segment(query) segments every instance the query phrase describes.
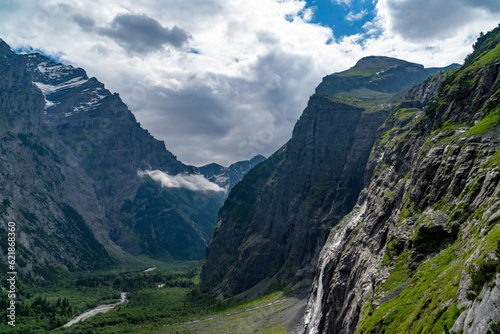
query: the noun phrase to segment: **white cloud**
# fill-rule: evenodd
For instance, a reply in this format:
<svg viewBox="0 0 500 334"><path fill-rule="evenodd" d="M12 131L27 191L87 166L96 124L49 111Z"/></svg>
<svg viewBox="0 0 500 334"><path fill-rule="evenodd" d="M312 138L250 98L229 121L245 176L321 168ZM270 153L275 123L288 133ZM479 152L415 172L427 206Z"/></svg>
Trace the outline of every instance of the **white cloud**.
<svg viewBox="0 0 500 334"><path fill-rule="evenodd" d="M362 56L383 55L396 57L430 66L443 66L464 60L480 31L485 32L497 26L496 1L459 0L457 4L444 6L445 0L422 0L422 6L414 6L410 0L379 0L376 7L378 15L373 22L365 24L367 35L356 35L335 40L330 29L310 22L313 15L312 9L305 9L306 2L299 0L193 0L189 1L111 0L105 2L98 0L5 0L0 5L0 36L14 48L31 47L52 55L58 55L62 61L81 67L104 83L112 92L118 92L144 127L160 140L183 162L198 165L214 162L226 165L258 153L268 156L290 139L293 126L323 76L352 67ZM99 28L112 28L116 17L143 17L141 24L154 32L156 37L135 51L134 41L120 35L113 38L99 32ZM426 14L435 17L439 14L443 24L426 20ZM185 32L172 39L170 34L175 26ZM345 5L351 5L351 0L334 0ZM126 21L126 29L138 23ZM463 8L469 8L472 14L463 13ZM119 25L115 32L123 32Z"/></svg>
<svg viewBox="0 0 500 334"><path fill-rule="evenodd" d="M379 0L377 4L377 8L379 16L379 20L386 31L392 32L399 35L408 40L421 42L453 38L459 35L463 35L467 32L477 34L478 27L483 27L492 28L491 22L498 23L498 15L494 14L500 12L500 2L496 1L489 1L455 0L452 5L448 0L422 0L418 1L408 0Z"/></svg>
<svg viewBox="0 0 500 334"><path fill-rule="evenodd" d="M345 5L349 7L352 4L353 0L332 0L332 3L335 4L341 4Z"/></svg>
<svg viewBox="0 0 500 334"><path fill-rule="evenodd" d="M346 20L349 21L358 21L362 19L363 17L367 15L367 10L363 10L358 13L351 12L350 11L346 17Z"/></svg>
<svg viewBox="0 0 500 334"><path fill-rule="evenodd" d="M161 183L162 187L171 188L182 188L187 189L193 191L207 191L224 192L225 190L216 184L211 182L201 175L197 174L178 174L174 176L168 174L158 170L152 171L138 171L137 175L143 177L148 176L155 181Z"/></svg>

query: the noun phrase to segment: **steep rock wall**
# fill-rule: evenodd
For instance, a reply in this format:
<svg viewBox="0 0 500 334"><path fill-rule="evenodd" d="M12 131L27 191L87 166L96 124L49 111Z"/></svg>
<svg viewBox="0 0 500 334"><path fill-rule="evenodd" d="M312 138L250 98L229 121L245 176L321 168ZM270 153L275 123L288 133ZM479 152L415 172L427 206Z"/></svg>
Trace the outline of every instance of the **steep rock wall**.
<svg viewBox="0 0 500 334"><path fill-rule="evenodd" d="M257 171L252 172L234 189L219 214L217 231L207 246L206 259L202 272L202 280L207 286L217 289L226 296L236 295L260 283L264 287L272 281L277 286L312 277L314 264L330 230L352 209L364 184L366 166L379 128L391 110L390 105L399 99L398 93L420 78L427 78L430 73L437 73L439 69L427 70L420 65L385 57L366 57L350 70L325 77L295 126L291 140Z"/></svg>
<svg viewBox="0 0 500 334"><path fill-rule="evenodd" d="M315 261L331 227L352 208L363 185L364 166L369 156L377 128L383 123L386 114L382 111L363 115L362 109L331 101L327 98L320 97L311 101L295 128L293 138L279 154L284 157L272 175L268 175L256 199L251 215L244 217L234 209L233 201L238 202L238 188L233 189L234 198L226 203L219 214L219 220L224 222L225 226L218 229L207 247L207 262L204 267L202 277L209 284L220 284L221 290L231 296L250 288L259 282L280 272L286 279L300 270L299 275L310 276L311 264ZM235 254L236 258L221 266L215 259L224 258L222 253ZM249 224L242 225L241 220L250 219ZM213 273L211 279L208 272Z"/></svg>
<svg viewBox="0 0 500 334"><path fill-rule="evenodd" d="M499 240L498 220L500 207L499 126L500 98L499 53L497 43L464 68L414 88L407 97L410 101L399 104L382 129L368 166L374 166L370 184L357 201L366 208L355 224L350 224L353 213L332 231L329 240L338 240L337 236L342 234L341 245L334 248L327 241L321 256L304 320L304 333L441 333L451 330L473 333L485 333L490 324L500 320L496 304L494 283L498 259L494 252ZM423 111L415 108L427 100L428 104ZM495 39L500 33L498 28L492 34ZM436 80L443 83L437 92ZM489 308L488 316L479 312Z"/></svg>

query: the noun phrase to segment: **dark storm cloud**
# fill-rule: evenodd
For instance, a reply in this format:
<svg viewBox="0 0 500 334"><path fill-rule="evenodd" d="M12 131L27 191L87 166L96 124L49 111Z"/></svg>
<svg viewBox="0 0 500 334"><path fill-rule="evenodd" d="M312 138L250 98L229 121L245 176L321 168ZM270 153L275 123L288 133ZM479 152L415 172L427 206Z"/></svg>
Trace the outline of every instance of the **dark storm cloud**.
<svg viewBox="0 0 500 334"><path fill-rule="evenodd" d="M77 14L72 17L74 22L78 24L83 31L89 32L94 30L95 26L95 22L93 19Z"/></svg>
<svg viewBox="0 0 500 334"><path fill-rule="evenodd" d="M227 165L236 161L247 159L259 153L269 156L290 139L292 127L307 103L307 97L312 94L320 78L310 74L314 71L313 61L310 57L294 55L276 48L255 60L246 76L242 77L212 74L201 78L189 80L182 90L176 91L161 87L150 87L146 96L140 97L140 111L137 116L143 126L160 139L165 141L166 146L185 163L197 165L212 161ZM131 103L131 109L136 110Z"/></svg>
<svg viewBox="0 0 500 334"><path fill-rule="evenodd" d="M495 13L500 12L500 1L496 0L463 0L465 4L466 4L472 7L479 7Z"/></svg>
<svg viewBox="0 0 500 334"><path fill-rule="evenodd" d="M477 19L477 9L482 9L490 11L500 11L500 1L496 0L458 0L452 3L448 0L426 0L416 1L408 0L404 1L396 0L387 0L388 13L391 18L392 25L392 29L397 33L406 39L418 41L449 37L455 33L457 29Z"/></svg>
<svg viewBox="0 0 500 334"><path fill-rule="evenodd" d="M220 136L224 136L230 128L228 122L226 106L220 103L213 95L207 87L191 87L179 92L174 91L161 87L155 87L149 90L147 99L142 102L144 109L156 110L160 111L154 116L163 120L162 124L167 124L169 131L174 131L180 134L186 133L190 136L200 136L205 137ZM166 130L166 127L155 121L156 125L152 124L149 126L153 132L162 132Z"/></svg>
<svg viewBox="0 0 500 334"><path fill-rule="evenodd" d="M103 35L110 37L118 43L123 48L132 53L147 53L162 49L164 46L169 45L178 48L182 47L190 38L190 34L184 30L176 26L170 29L161 25L158 21L146 15L130 14L121 14L116 16L113 20L107 27L99 28L98 31Z"/></svg>

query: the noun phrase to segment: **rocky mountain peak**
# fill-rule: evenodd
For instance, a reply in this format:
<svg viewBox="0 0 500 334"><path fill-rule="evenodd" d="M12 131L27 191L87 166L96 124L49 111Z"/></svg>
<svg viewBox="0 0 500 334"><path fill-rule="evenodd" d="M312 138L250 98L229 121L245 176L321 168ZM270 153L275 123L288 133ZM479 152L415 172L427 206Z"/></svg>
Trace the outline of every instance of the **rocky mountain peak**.
<svg viewBox="0 0 500 334"><path fill-rule="evenodd" d="M33 130L40 128L44 122L43 107L41 111L39 107L43 106L43 96L33 84L30 76L25 67L25 60L13 53L8 45L3 40L0 44L0 72L4 74L0 78L0 92L2 103L2 111L0 118L2 120L15 131L24 132L28 133Z"/></svg>
<svg viewBox="0 0 500 334"><path fill-rule="evenodd" d="M341 218L352 209L364 184L365 169L379 128L384 122L390 111L387 103L397 93L409 87L418 79L425 80L429 75L422 66L386 57L368 57L359 62L358 66L343 72L325 76L295 126L292 137L288 143L265 161L250 171L232 191L219 213L217 230L207 246L207 254L201 277L205 284L226 296L239 294L254 287L264 288L276 280L280 282L298 281L312 277L315 263L331 228L340 222Z"/></svg>
<svg viewBox="0 0 500 334"><path fill-rule="evenodd" d="M316 93L330 96L351 95L395 94L396 93L414 86L426 79L448 68L426 68L422 65L394 58L381 56L371 56L360 59L355 66L345 71L326 76L321 83L316 89Z"/></svg>
<svg viewBox="0 0 500 334"><path fill-rule="evenodd" d="M86 114L91 113L99 107L104 99L112 95L96 78L89 78L83 69L57 63L39 54L35 53L24 56L27 62L27 69L30 73L34 84L40 89L45 98L45 106L46 120L55 125L66 122L65 118L74 117L82 111Z"/></svg>
<svg viewBox="0 0 500 334"><path fill-rule="evenodd" d="M264 156L260 155L256 155L249 160L236 162L228 167L225 167L215 163L213 163L200 167L193 167L194 172L199 173L204 176L210 181L218 185L225 190L225 197L227 197L234 186L243 178L246 173L258 164L266 160Z"/></svg>
<svg viewBox="0 0 500 334"><path fill-rule="evenodd" d="M356 71L357 69L364 70L368 70L370 69L379 70L384 68L388 69L392 67L402 66L405 67L413 67L423 69L424 67L423 65L409 62L404 60L399 59L385 56L368 56L360 59L353 68L348 70L340 73Z"/></svg>
<svg viewBox="0 0 500 334"><path fill-rule="evenodd" d="M12 52L10 47L4 40L0 38L0 54L6 53L10 53Z"/></svg>
<svg viewBox="0 0 500 334"><path fill-rule="evenodd" d="M58 63L38 53L15 55L5 43L0 48L0 120L1 155L0 194L0 226L6 227L5 223L12 219L23 226L22 246L27 250L23 253L20 273L44 276L42 267L82 268L87 269L117 260L137 260L136 255L144 255L166 261L173 259L199 259L203 257L206 243L215 228L217 212L222 205L223 197L211 188L191 186L208 182L193 174L192 166L185 166L167 149L164 142L157 140L137 122L134 116L118 95L110 92L95 78L89 78L84 69ZM165 183L164 178L173 181Z"/></svg>

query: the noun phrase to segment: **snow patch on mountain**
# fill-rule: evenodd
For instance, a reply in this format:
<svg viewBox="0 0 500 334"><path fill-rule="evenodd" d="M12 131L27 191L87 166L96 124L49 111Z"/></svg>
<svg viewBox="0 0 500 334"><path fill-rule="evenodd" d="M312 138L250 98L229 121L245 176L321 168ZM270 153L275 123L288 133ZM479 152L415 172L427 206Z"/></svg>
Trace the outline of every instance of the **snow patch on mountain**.
<svg viewBox="0 0 500 334"><path fill-rule="evenodd" d="M60 84L53 85L40 82L34 82L34 83L42 92L45 96L49 95L64 89L67 89L75 87L82 85L88 81L90 79L86 79L81 77L77 77L69 80Z"/></svg>

